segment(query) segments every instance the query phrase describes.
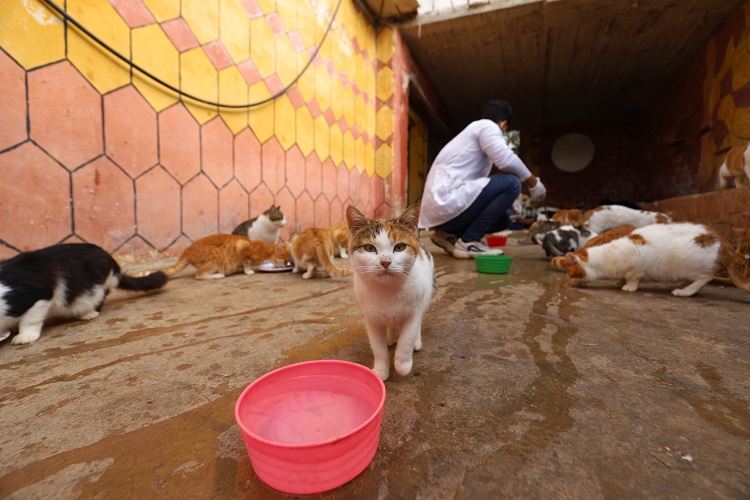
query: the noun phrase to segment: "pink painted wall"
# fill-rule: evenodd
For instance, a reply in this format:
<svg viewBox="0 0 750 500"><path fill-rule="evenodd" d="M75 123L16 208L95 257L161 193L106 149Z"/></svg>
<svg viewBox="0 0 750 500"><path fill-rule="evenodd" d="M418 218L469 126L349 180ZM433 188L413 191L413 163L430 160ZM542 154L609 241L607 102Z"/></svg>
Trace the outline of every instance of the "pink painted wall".
<svg viewBox="0 0 750 500"><path fill-rule="evenodd" d="M369 216L391 217L406 204L406 132L402 126L408 112L408 92L400 88L398 66L404 50L395 31L388 28L377 32L354 2L343 0L330 34L307 72L286 94L266 106L233 113L225 109L200 108L181 98L160 106L160 99L169 99L169 91L157 95L139 79L101 54L90 55L91 45L49 13L37 24L43 4L30 0L30 4L3 3L0 12L0 122L0 214L0 260L24 251L64 242L92 242L128 262L178 254L195 239L218 232L228 232L245 219L256 216L273 204L280 204L288 220L284 238L311 226L326 226L343 219L346 206L352 203ZM265 38L244 56L234 56L234 41L225 38L200 40L203 20L180 11L163 18L138 1L138 17L122 3L92 0L91 9L102 11L87 22L102 33L123 33L133 39L150 32L148 40L165 40L165 53L185 82L196 60L205 64L204 70L192 75L221 101L238 88L243 102L278 92L298 71L316 47L337 4L335 0L316 0L298 5L298 12L280 8L266 13L255 0L234 1L240 21L252 23L251 35L268 32ZM378 75L384 69L397 77L389 81ZM218 22L207 14L205 23Z"/></svg>

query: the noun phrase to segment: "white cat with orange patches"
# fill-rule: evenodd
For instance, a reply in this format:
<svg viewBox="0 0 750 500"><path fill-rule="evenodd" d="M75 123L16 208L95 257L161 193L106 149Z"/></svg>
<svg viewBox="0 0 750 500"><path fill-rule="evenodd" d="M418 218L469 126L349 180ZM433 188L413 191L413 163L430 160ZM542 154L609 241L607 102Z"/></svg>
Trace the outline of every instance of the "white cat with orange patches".
<svg viewBox="0 0 750 500"><path fill-rule="evenodd" d="M747 144L733 147L728 151L718 173L718 189L724 189L728 187L732 181L736 187L745 187L750 185L750 149Z"/></svg>
<svg viewBox="0 0 750 500"><path fill-rule="evenodd" d="M671 217L667 214L657 212L634 209L619 205L603 205L585 213L584 218L583 227L598 234L611 229L624 225L631 225L635 227L643 227L651 224L664 223L668 223L672 221Z"/></svg>
<svg viewBox="0 0 750 500"><path fill-rule="evenodd" d="M421 331L422 319L428 308L436 286L432 255L420 244L417 226L419 215L419 205L414 203L397 219L369 219L353 206L347 208L346 214L350 232L349 253L353 270L355 295L363 315L374 359L373 371L384 381L388 379L390 366L388 347L394 343L398 334L394 363L395 370L402 376L409 374L413 366L413 351L418 351L422 348Z"/></svg>
<svg viewBox="0 0 750 500"><path fill-rule="evenodd" d="M623 279L625 283L621 290L635 292L643 279L664 282L691 281L687 286L673 290L672 295L684 297L693 295L724 269L736 286L750 292L750 278L743 276L743 263L727 241L713 230L703 225L690 223L654 224L633 230L629 235L599 246L591 247L567 254L567 273L570 278L584 282L600 279Z"/></svg>

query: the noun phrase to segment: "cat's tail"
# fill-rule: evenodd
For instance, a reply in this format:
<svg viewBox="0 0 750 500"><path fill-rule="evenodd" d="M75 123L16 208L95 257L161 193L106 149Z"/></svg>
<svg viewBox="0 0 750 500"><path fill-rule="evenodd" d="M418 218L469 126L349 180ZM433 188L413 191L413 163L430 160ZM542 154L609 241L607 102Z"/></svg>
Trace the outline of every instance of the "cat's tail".
<svg viewBox="0 0 750 500"><path fill-rule="evenodd" d="M327 272L334 278L341 278L353 276L353 272L351 268L339 267L334 263L331 257L331 253L327 252L324 245L320 244L316 246L316 251L318 262L322 264Z"/></svg>
<svg viewBox="0 0 750 500"><path fill-rule="evenodd" d="M165 268L161 270L167 277L171 277L189 265L189 261L181 256L175 264L169 267Z"/></svg>
<svg viewBox="0 0 750 500"><path fill-rule="evenodd" d="M745 259L738 254L727 242L722 242L722 245L720 249L720 259L726 267L729 277L736 287L744 290L750 293L750 276L746 271L746 264Z"/></svg>
<svg viewBox="0 0 750 500"><path fill-rule="evenodd" d="M117 288L128 291L147 291L157 289L163 287L169 279L163 271L158 271L146 276L140 277L136 277L125 274L121 274L119 277L119 281Z"/></svg>

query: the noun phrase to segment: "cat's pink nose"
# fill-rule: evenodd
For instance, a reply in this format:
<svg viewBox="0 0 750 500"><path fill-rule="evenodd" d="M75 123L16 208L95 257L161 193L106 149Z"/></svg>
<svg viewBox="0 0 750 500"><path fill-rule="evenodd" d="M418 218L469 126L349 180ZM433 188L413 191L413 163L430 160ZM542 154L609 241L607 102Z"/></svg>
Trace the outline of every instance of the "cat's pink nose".
<svg viewBox="0 0 750 500"><path fill-rule="evenodd" d="M381 260L381 264L383 267L387 269L390 265L391 262L388 260Z"/></svg>

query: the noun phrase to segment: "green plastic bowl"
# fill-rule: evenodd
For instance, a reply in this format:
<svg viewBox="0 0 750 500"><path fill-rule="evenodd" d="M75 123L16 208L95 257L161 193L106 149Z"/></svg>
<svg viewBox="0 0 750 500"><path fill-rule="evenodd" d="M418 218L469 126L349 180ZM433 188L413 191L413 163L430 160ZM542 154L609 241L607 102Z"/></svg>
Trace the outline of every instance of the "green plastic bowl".
<svg viewBox="0 0 750 500"><path fill-rule="evenodd" d="M476 255L474 258L477 271L482 273L499 274L508 274L511 264L513 258L506 255Z"/></svg>

